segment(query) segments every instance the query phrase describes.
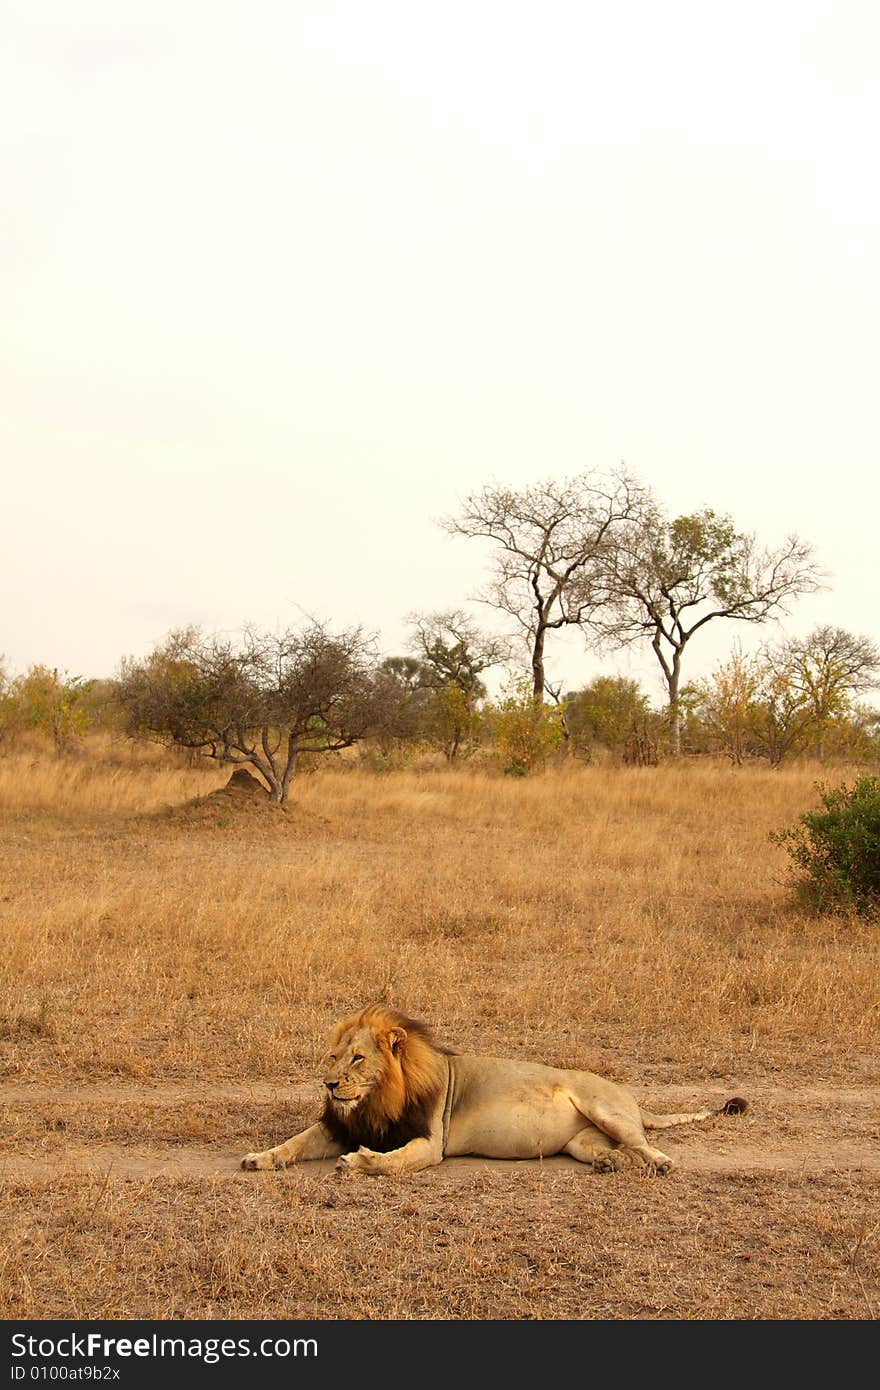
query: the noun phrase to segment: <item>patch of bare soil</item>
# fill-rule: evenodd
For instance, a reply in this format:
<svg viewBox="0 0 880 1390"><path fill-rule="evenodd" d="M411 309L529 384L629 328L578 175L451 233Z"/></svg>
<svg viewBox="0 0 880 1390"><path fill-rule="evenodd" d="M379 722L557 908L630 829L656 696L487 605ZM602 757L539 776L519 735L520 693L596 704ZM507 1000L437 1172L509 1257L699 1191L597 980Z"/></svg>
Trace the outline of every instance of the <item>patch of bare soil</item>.
<svg viewBox="0 0 880 1390"><path fill-rule="evenodd" d="M106 1083L66 1088L0 1083L0 1105L5 1113L7 1136L0 1149L0 1179L41 1180L48 1176L111 1170L119 1178L175 1173L195 1177L237 1177L243 1137L235 1149L226 1142L249 1130L260 1130L261 1110L265 1110L265 1131L253 1133L253 1144L266 1148L312 1121L320 1103L315 1083L285 1085L257 1082L244 1086L231 1084L139 1086ZM675 1160L678 1168L693 1172L742 1174L863 1172L880 1175L880 1088L791 1088L759 1084L748 1086L749 1110L742 1116L719 1116L708 1122L664 1131L656 1140ZM514 1174L535 1168L536 1163L475 1158L447 1159L442 1166L443 1180L451 1185L481 1170ZM722 1102L725 1097L669 1085L644 1094L643 1103L658 1110ZM131 1129L131 1142L102 1142L96 1112L106 1132L109 1117L120 1116L123 1131ZM151 1142L157 1111L162 1111L161 1134L173 1134L175 1115L179 1116L180 1141ZM199 1135L214 1132L209 1143L187 1144L194 1109L199 1113ZM544 1171L581 1168L574 1160L564 1156L542 1160ZM309 1163L306 1167L313 1174L333 1172L333 1163Z"/></svg>

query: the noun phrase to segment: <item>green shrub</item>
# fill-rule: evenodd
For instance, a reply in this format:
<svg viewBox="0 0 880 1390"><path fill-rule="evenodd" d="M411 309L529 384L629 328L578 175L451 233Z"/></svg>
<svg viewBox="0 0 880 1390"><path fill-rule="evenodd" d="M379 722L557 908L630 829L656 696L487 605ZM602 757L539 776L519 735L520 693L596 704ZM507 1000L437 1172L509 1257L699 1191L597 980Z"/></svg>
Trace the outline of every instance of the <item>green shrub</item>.
<svg viewBox="0 0 880 1390"><path fill-rule="evenodd" d="M801 815L799 826L771 833L770 839L784 846L801 873L795 885L799 899L816 911L852 910L865 917L880 916L880 776L861 776L851 789L845 783L833 789L817 785L823 808Z"/></svg>
<svg viewBox="0 0 880 1390"><path fill-rule="evenodd" d="M511 678L502 692L502 696L488 713L496 750L505 774L512 776L523 776L544 766L551 755L560 745L564 736L561 709L557 706L548 706L534 696L531 679L527 676Z"/></svg>

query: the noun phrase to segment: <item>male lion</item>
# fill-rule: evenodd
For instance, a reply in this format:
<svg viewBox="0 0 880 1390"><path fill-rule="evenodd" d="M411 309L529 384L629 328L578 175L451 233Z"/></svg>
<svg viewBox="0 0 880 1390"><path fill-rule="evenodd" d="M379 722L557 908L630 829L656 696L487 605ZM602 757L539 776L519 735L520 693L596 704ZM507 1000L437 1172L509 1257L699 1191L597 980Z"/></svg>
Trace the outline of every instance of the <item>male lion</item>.
<svg viewBox="0 0 880 1390"><path fill-rule="evenodd" d="M425 1025L377 1003L337 1024L331 1036L324 1083L327 1093L320 1121L275 1148L246 1155L240 1166L249 1170L276 1169L301 1160L338 1158L337 1167L374 1174L412 1173L441 1162L445 1156L476 1155L505 1159L526 1159L565 1153L599 1171L615 1170L630 1162L643 1165L651 1172L668 1173L674 1161L646 1141L645 1128L662 1128L746 1110L746 1102L736 1096L717 1109L660 1115L643 1110L628 1089L589 1072L559 1069L535 1063L451 1052L436 1045Z"/></svg>

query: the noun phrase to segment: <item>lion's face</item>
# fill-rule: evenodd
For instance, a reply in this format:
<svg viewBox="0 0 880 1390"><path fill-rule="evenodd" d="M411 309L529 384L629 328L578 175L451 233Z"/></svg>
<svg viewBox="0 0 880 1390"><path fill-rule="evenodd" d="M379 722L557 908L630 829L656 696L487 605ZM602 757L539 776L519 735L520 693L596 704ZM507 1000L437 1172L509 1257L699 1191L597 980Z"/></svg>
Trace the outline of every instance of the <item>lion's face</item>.
<svg viewBox="0 0 880 1390"><path fill-rule="evenodd" d="M334 1033L325 1060L324 1084L333 1107L342 1115L352 1112L379 1087L386 1087L400 1068L396 1054L407 1033L399 1028L377 1029L359 1021L353 1025L340 1025Z"/></svg>

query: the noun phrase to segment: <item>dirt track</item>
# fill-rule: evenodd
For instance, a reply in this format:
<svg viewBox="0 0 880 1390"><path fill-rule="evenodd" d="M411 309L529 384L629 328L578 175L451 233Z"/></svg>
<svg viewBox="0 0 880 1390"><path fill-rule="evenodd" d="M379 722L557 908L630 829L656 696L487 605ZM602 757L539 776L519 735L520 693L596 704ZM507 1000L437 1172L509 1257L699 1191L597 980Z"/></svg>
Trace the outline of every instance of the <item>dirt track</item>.
<svg viewBox="0 0 880 1390"><path fill-rule="evenodd" d="M377 1180L336 1172L332 1162L312 1162L280 1172L242 1172L243 1153L276 1143L310 1123L321 1099L315 1082L292 1084L95 1083L84 1085L0 1084L0 1242L6 1249L0 1290L6 1317L81 1317L85 1308L113 1317L244 1318L309 1317L387 1319L875 1318L880 1308L880 1088L821 1084L798 1088L739 1075L723 1083L635 1088L643 1104L656 1111L700 1108L741 1093L751 1102L747 1113L662 1131L661 1144L678 1165L668 1179L652 1179L641 1169L597 1176L566 1157L521 1163L457 1157L414 1176ZM394 1258L376 1262L376 1251L394 1250Z"/></svg>
<svg viewBox="0 0 880 1390"><path fill-rule="evenodd" d="M62 1175L106 1173L114 1179L141 1179L159 1175L255 1182L263 1176L239 1171L244 1144L231 1141L226 1112L242 1105L275 1107L291 1106L290 1133L301 1126L300 1116L318 1103L314 1084L190 1085L172 1084L150 1087L106 1083L72 1088L0 1083L0 1105L36 1121L19 1146L9 1137L0 1158L0 1179L38 1182ZM700 1126L675 1128L665 1133L662 1143L681 1169L697 1173L814 1175L847 1172L880 1174L880 1088L797 1088L742 1083L751 1105L746 1117L718 1118ZM217 1113L216 1140L203 1143L153 1142L146 1133L142 1142L105 1142L77 1132L76 1115L82 1106L105 1115L132 1112L132 1129L137 1132L136 1111L163 1112L164 1132L173 1131L176 1111L182 1116L193 1104ZM647 1105L663 1108L722 1102L726 1093L671 1086L651 1089L640 1097ZM535 1164L462 1157L444 1164L444 1177L450 1183L473 1176L475 1171L533 1169ZM574 1161L564 1157L544 1160L545 1169L576 1169ZM332 1162L308 1164L310 1176L334 1173ZM266 1145L278 1141L267 1120Z"/></svg>

